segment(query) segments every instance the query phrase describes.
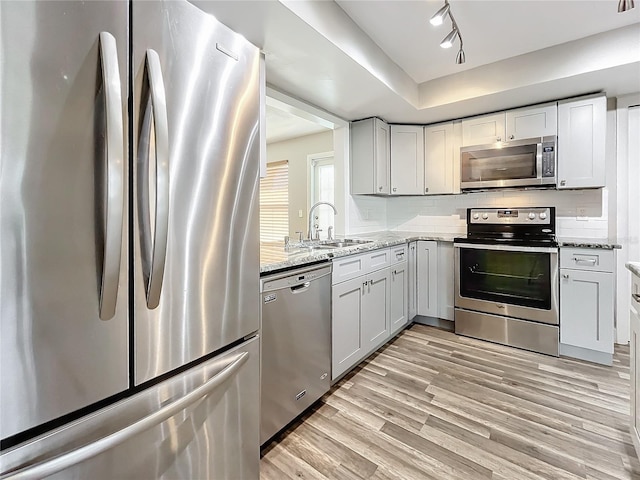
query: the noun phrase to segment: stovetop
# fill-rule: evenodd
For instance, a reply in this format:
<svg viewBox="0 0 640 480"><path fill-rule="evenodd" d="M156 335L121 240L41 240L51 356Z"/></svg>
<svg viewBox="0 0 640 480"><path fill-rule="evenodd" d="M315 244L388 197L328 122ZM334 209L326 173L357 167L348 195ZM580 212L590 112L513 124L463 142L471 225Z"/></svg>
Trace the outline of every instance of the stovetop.
<svg viewBox="0 0 640 480"><path fill-rule="evenodd" d="M517 208L471 208L467 210L467 238L455 238L453 243L463 243L497 245L548 247L557 247L555 220L555 207L519 207Z"/></svg>

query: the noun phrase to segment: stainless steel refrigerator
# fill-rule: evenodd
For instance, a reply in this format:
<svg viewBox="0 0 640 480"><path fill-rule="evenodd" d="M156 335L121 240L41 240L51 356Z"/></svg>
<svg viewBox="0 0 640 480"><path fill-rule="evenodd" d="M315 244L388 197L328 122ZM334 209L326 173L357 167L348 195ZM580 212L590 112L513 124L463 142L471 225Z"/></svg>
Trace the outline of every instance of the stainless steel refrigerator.
<svg viewBox="0 0 640 480"><path fill-rule="evenodd" d="M259 307L258 189L259 149L259 49L187 1L41 1L0 1L0 284L0 478L122 479L127 478L251 479L259 477Z"/></svg>

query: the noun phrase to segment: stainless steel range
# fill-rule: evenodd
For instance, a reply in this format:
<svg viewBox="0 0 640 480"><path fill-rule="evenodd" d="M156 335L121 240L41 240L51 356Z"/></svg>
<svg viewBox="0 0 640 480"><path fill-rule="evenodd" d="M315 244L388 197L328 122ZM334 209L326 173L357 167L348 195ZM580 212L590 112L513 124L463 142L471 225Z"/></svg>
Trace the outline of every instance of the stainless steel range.
<svg viewBox="0 0 640 480"><path fill-rule="evenodd" d="M454 240L455 254L455 333L551 355L558 356L559 334L558 282L558 248L555 236L555 210L552 206L539 208L467 209L468 237Z"/></svg>

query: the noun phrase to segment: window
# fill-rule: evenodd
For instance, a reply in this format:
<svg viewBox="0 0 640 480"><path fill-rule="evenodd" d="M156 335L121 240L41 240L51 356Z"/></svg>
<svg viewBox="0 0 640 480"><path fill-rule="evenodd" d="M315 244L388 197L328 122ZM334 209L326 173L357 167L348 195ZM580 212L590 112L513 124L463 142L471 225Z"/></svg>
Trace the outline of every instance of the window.
<svg viewBox="0 0 640 480"><path fill-rule="evenodd" d="M282 242L285 236L289 235L289 217L288 178L288 161L284 160L267 164L267 175L260 180L260 242Z"/></svg>
<svg viewBox="0 0 640 480"><path fill-rule="evenodd" d="M309 156L311 163L311 177L310 181L311 187L311 206L319 201L324 201L334 203L334 161L333 152L328 152ZM318 218L314 220L322 231L323 238L327 235L328 227L333 225L335 228L334 214L333 210L327 206L321 206L316 209L315 214Z"/></svg>

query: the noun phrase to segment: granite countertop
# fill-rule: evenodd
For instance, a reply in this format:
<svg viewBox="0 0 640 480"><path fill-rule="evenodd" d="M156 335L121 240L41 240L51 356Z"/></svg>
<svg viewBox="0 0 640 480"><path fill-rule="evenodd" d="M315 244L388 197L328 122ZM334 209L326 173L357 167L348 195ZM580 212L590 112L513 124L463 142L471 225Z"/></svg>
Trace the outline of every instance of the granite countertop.
<svg viewBox="0 0 640 480"><path fill-rule="evenodd" d="M622 249L621 245L615 242L616 241L611 239L591 238L556 237L560 247L588 248L603 249Z"/></svg>
<svg viewBox="0 0 640 480"><path fill-rule="evenodd" d="M640 277L640 262L627 262L625 265L627 269L637 276Z"/></svg>
<svg viewBox="0 0 640 480"><path fill-rule="evenodd" d="M329 249L325 248L319 249L292 246L289 251L285 251L283 242L269 242L260 244L260 274L273 273L290 268L324 261L377 249L389 247L418 240L431 240L449 242L453 242L453 239L462 235L412 232L381 231L365 234L349 235L345 237L361 240L370 240L372 242L345 247Z"/></svg>

